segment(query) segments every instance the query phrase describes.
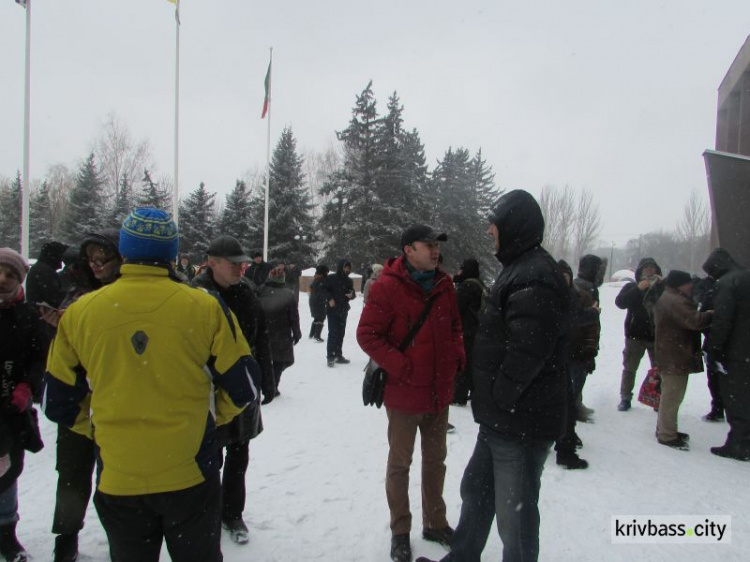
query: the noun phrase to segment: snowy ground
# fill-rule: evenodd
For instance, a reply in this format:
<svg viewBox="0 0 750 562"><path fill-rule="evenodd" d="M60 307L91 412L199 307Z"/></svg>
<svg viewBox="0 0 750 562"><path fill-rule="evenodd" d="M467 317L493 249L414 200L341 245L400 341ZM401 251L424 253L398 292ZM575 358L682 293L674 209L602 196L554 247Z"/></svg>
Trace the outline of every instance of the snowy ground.
<svg viewBox="0 0 750 562"><path fill-rule="evenodd" d="M705 423L699 418L708 411L709 397L704 375L693 375L680 414L680 429L691 434L691 451L682 453L657 444L654 437L656 413L639 403L628 413L617 412L624 313L613 305L619 287L605 285L602 289L603 333L597 372L590 377L584 394L586 405L596 409L595 424L580 424L578 431L585 444L580 454L592 464L587 471L566 471L557 466L551 454L544 472L541 499L541 561L721 561L750 559L750 515L748 511L750 464L718 458L709 453L708 447L723 444L727 425ZM362 406L360 393L364 355L355 342L355 330L362 303L357 299L350 314L344 352L353 363L328 369L325 360L325 346L304 338L296 348L296 364L285 373L281 383L282 396L263 410L266 431L251 443L251 463L248 473L248 501L244 516L251 530L251 544L239 547L223 536L224 559L228 562L313 560L344 561L389 561L389 519L384 490L384 474L387 451L385 411ZM730 515L732 519L731 545L613 545L610 536L611 515ZM50 560L54 540L50 533L56 478L54 455L54 426L43 420L43 432L47 446L40 454L27 456L26 468L20 480L20 509L19 538L36 560ZM451 421L458 430L449 436L448 469L445 490L449 521L456 525L460 508L459 483L478 431L469 408L451 407ZM92 506L81 536L82 561L108 561L107 540ZM412 508L415 524L412 536L413 555L439 558L445 552L438 546L421 540L419 468L412 471ZM500 560L501 543L493 530L483 560ZM311 323L305 294L301 295L300 310L305 336ZM642 364L638 384L646 371ZM419 467L418 451L413 462ZM170 560L164 549L162 560Z"/></svg>

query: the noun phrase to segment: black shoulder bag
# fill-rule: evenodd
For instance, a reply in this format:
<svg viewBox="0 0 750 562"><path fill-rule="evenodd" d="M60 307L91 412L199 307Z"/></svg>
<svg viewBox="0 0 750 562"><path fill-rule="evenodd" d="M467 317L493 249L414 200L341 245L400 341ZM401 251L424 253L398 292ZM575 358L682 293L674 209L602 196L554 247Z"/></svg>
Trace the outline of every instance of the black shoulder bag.
<svg viewBox="0 0 750 562"><path fill-rule="evenodd" d="M365 373L362 392L363 396L363 402L365 406L374 405L378 408L382 407L383 401L384 389L387 376L386 370L378 366L374 360L370 359L364 369ZM433 304L435 296L429 298L417 322L412 328L400 345L398 349L403 353L412 341L426 320Z"/></svg>

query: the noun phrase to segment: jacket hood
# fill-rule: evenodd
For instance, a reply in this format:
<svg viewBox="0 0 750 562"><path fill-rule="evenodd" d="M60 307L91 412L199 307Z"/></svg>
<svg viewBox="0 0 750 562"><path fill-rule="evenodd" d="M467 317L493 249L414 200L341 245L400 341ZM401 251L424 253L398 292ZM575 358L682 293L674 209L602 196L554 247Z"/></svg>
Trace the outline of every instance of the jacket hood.
<svg viewBox="0 0 750 562"><path fill-rule="evenodd" d="M660 267L654 259L650 257L646 257L641 259L638 264L635 274L635 278L636 282L641 281L642 270L648 266L652 266L656 269L656 273L661 276L662 275L662 271Z"/></svg>
<svg viewBox="0 0 750 562"><path fill-rule="evenodd" d="M608 259L589 254L582 257L579 262L578 273L578 277L592 283L597 287L601 286L603 282Z"/></svg>
<svg viewBox="0 0 750 562"><path fill-rule="evenodd" d="M532 248L541 245L543 238L545 224L541 209L533 196L524 190L513 190L500 197L493 207L489 218L490 222L497 227L499 236L499 250L496 255L499 261L505 265L511 262L517 257Z"/></svg>
<svg viewBox="0 0 750 562"><path fill-rule="evenodd" d="M480 277L480 268L478 260L474 258L466 258L461 265L461 272L460 279L468 279L472 278L477 279ZM458 275L455 277L459 277Z"/></svg>
<svg viewBox="0 0 750 562"><path fill-rule="evenodd" d="M722 248L717 248L712 251L701 268L711 277L718 280L722 276L731 270L740 267L738 263L734 260L728 251Z"/></svg>
<svg viewBox="0 0 750 562"><path fill-rule="evenodd" d="M344 267L348 264L351 268L351 263L348 259L342 258L337 263L337 268L336 273L337 275L346 276L344 272Z"/></svg>
<svg viewBox="0 0 750 562"><path fill-rule="evenodd" d="M68 248L68 245L57 241L53 241L44 244L42 247L38 256L38 261L52 266L54 269L58 269L62 266L63 256Z"/></svg>
<svg viewBox="0 0 750 562"><path fill-rule="evenodd" d="M119 249L120 229L109 228L93 232L86 233L80 247L80 254L82 258L86 258L86 247L92 243L100 245L112 251L118 256L120 256Z"/></svg>

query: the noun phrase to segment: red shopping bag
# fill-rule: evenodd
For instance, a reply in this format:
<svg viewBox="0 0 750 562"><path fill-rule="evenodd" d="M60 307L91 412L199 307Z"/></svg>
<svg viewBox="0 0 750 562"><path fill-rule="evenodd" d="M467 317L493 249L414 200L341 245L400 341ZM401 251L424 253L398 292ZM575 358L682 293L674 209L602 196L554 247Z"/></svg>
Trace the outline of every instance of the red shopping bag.
<svg viewBox="0 0 750 562"><path fill-rule="evenodd" d="M659 374L658 368L654 367L649 370L641 385L638 397L638 401L646 405L655 409L658 409L660 401L661 388L661 378Z"/></svg>

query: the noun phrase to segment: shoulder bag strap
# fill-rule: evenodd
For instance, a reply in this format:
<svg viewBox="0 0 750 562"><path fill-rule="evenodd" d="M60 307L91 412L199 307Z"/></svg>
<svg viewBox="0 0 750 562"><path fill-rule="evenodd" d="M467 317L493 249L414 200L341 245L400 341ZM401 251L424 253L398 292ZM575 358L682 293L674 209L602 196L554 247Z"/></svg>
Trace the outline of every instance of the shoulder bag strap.
<svg viewBox="0 0 750 562"><path fill-rule="evenodd" d="M416 324L412 327L410 331L399 347L399 349L402 353L406 349L421 328L428 316L437 295L434 295L429 298Z"/></svg>

